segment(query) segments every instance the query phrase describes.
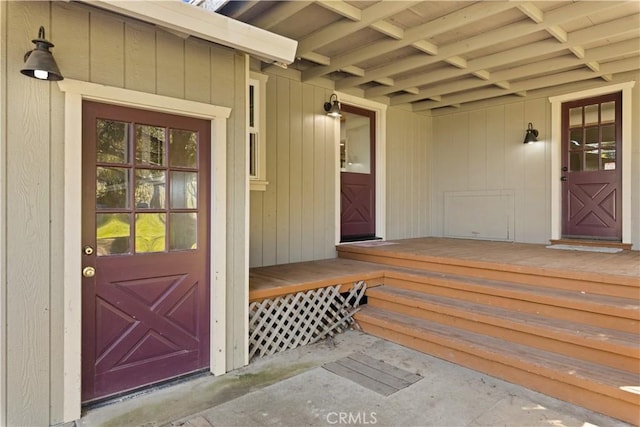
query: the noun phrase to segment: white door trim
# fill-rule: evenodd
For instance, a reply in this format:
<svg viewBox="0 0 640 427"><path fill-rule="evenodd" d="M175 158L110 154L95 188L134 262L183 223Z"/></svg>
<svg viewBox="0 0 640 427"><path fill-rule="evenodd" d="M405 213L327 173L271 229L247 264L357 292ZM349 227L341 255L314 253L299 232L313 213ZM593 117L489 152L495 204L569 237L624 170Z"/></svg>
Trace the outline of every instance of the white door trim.
<svg viewBox="0 0 640 427"><path fill-rule="evenodd" d="M376 168L375 172L376 200L375 208L376 210L376 236L385 239L386 237L386 115L387 105L355 96L340 92L335 92L339 101L358 107L375 112L376 128L375 127L376 139ZM335 241L336 245L340 245L340 231L341 227L340 210L340 169L338 166L340 163L340 120L335 120L334 134L335 160L334 162L336 174L335 185L335 204L336 208L335 217Z"/></svg>
<svg viewBox="0 0 640 427"><path fill-rule="evenodd" d="M82 100L88 100L205 119L211 122L211 220L210 235L211 248L210 253L210 272L211 294L210 308L213 314L210 318L210 371L216 375L225 373L226 350L225 345L226 253L226 128L231 109L218 106L68 79L57 82L60 91L65 93L64 171L64 306L63 363L64 369L63 392L63 422L69 422L81 417L81 333L82 327L81 304L82 300L81 277L82 261L81 257L82 181Z"/></svg>
<svg viewBox="0 0 640 427"><path fill-rule="evenodd" d="M632 216L631 201L632 179L631 175L632 145L632 90L636 81L631 81L552 97L548 98L552 105L551 120L552 133L551 146L551 190L550 194L551 218L551 239L560 239L562 235L562 200L561 179L562 132L561 123L562 103L622 91L622 243L631 243L631 232Z"/></svg>

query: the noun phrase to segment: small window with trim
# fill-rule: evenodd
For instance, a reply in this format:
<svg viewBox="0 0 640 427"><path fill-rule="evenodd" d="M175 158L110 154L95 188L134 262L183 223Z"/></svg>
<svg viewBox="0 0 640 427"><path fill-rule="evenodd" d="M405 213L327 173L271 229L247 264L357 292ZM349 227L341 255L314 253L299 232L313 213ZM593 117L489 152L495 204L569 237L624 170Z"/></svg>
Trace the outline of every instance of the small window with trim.
<svg viewBox="0 0 640 427"><path fill-rule="evenodd" d="M256 72L251 72L250 75L248 91L248 133L249 167L250 189L254 191L265 191L268 183L266 178L266 99L265 99L267 76Z"/></svg>

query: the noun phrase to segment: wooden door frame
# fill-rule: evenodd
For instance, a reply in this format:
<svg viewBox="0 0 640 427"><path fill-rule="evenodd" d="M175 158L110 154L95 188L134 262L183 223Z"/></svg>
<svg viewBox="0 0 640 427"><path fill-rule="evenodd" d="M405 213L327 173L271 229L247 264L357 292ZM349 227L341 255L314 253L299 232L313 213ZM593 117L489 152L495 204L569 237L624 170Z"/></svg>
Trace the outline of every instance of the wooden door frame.
<svg viewBox="0 0 640 427"><path fill-rule="evenodd" d="M633 222L632 217L631 195L633 186L631 173L632 153L632 90L636 81L631 81L572 93L548 98L551 104L551 187L550 197L551 215L551 240L562 239L562 184L561 180L562 154L562 103L618 92L622 92L622 157L621 161L622 173L622 243L632 243L631 227Z"/></svg>
<svg viewBox="0 0 640 427"><path fill-rule="evenodd" d="M64 230L64 297L63 368L64 372L63 389L63 421L71 421L81 417L81 365L82 309L81 275L82 261L81 257L82 173L82 101L87 100L192 117L209 120L211 124L211 196L210 219L210 282L211 290L210 311L210 370L215 376L226 372L226 190L226 137L227 121L231 112L230 108L152 94L69 79L58 81L59 90L65 94L64 123Z"/></svg>
<svg viewBox="0 0 640 427"><path fill-rule="evenodd" d="M383 104L340 92L334 92L337 96L339 101L350 105L375 112L375 132L376 142L375 157L376 161L375 176L375 235L385 240L386 238L386 114L387 106ZM334 192L335 198L335 210L334 214L335 226L335 233L334 240L336 245L340 245L341 235L340 170L340 120L335 119L328 117L328 119L334 121L334 156L335 188Z"/></svg>

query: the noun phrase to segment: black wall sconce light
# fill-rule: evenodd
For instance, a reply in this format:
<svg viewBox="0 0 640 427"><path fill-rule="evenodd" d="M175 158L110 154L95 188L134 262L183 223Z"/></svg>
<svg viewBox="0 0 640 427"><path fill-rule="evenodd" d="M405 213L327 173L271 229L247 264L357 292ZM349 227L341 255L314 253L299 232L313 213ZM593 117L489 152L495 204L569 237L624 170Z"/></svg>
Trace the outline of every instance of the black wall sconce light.
<svg viewBox="0 0 640 427"><path fill-rule="evenodd" d="M533 123L529 122L525 137L523 143L526 144L531 144L537 141L537 138L539 134L538 130L534 129L532 124Z"/></svg>
<svg viewBox="0 0 640 427"><path fill-rule="evenodd" d="M31 40L37 46L32 50L27 52L24 57L25 62L24 67L20 70L23 75L43 80L55 81L64 80L52 54L49 49L55 46L45 39L45 31L42 25L39 29L38 38Z"/></svg>
<svg viewBox="0 0 640 427"><path fill-rule="evenodd" d="M335 117L341 117L340 108L340 104L337 98L337 94L332 94L329 101L324 103L324 109L328 116Z"/></svg>

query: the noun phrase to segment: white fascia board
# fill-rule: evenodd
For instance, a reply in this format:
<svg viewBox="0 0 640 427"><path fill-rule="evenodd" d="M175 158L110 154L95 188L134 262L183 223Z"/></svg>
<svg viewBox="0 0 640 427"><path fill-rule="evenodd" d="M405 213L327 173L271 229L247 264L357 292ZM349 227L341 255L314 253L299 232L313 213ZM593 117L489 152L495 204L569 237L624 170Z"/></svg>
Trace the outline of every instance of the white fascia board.
<svg viewBox="0 0 640 427"><path fill-rule="evenodd" d="M83 0L85 3L131 17L172 30L187 34L226 46L234 48L266 60L286 64L294 62L297 48L297 41L285 37L204 9L184 3L179 0Z"/></svg>

